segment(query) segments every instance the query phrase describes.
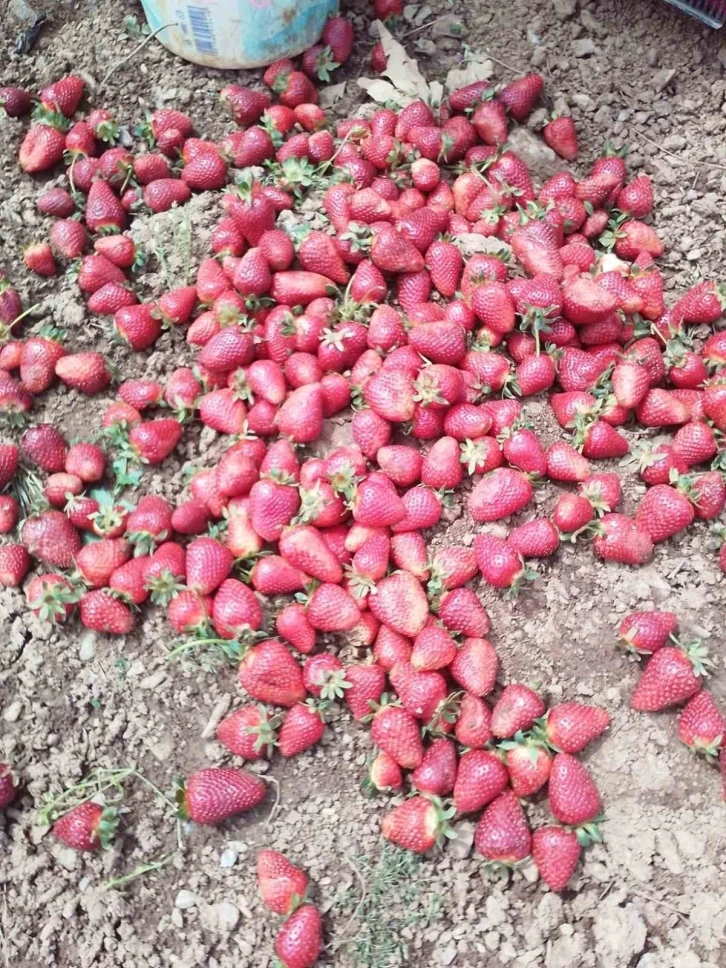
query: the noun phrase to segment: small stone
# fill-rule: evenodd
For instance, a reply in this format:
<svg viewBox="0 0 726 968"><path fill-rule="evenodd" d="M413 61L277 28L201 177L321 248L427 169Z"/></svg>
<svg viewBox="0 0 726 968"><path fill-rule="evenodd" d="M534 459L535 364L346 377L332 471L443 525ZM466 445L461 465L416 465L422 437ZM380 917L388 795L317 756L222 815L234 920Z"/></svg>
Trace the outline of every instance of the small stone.
<svg viewBox="0 0 726 968"><path fill-rule="evenodd" d="M442 965L447 966L452 964L456 958L457 954L457 948L453 945L449 945L439 953L439 963Z"/></svg>
<svg viewBox="0 0 726 968"><path fill-rule="evenodd" d="M5 711L3 717L6 722L13 723L19 719L22 713L23 707L23 703L19 700L10 704Z"/></svg>
<svg viewBox="0 0 726 968"><path fill-rule="evenodd" d="M575 57L580 58L584 58L592 56L597 51L593 42L590 38L580 38L582 39L575 40L572 45L572 51Z"/></svg>
<svg viewBox="0 0 726 968"><path fill-rule="evenodd" d="M583 92L574 94L571 97L572 102L581 110L585 112L593 112L596 108L596 102L587 94Z"/></svg>
<svg viewBox="0 0 726 968"><path fill-rule="evenodd" d="M217 918L220 930L224 932L232 932L237 925L241 916L239 908L232 902L228 900L222 900L216 907Z"/></svg>
<svg viewBox="0 0 726 968"><path fill-rule="evenodd" d="M454 858L463 860L469 856L474 842L475 828L475 824L470 821L462 821L454 825L455 839L449 841L447 845L448 851Z"/></svg>
<svg viewBox="0 0 726 968"><path fill-rule="evenodd" d="M224 850L220 856L220 868L227 869L233 867L237 860L239 855L238 851L230 847Z"/></svg>
<svg viewBox="0 0 726 968"><path fill-rule="evenodd" d="M95 648L96 638L93 632L89 632L82 637L79 648L79 658L83 661L91 661L95 656Z"/></svg>
<svg viewBox="0 0 726 968"><path fill-rule="evenodd" d="M182 889L177 893L174 904L177 909L184 910L197 906L197 899L195 894L187 890Z"/></svg>
<svg viewBox="0 0 726 968"><path fill-rule="evenodd" d="M560 21L565 21L573 17L577 10L577 0L554 0L554 10L555 14Z"/></svg>
<svg viewBox="0 0 726 968"><path fill-rule="evenodd" d="M656 72L652 75L652 82L656 92L659 93L665 89L673 78L675 74L675 69L663 69Z"/></svg>

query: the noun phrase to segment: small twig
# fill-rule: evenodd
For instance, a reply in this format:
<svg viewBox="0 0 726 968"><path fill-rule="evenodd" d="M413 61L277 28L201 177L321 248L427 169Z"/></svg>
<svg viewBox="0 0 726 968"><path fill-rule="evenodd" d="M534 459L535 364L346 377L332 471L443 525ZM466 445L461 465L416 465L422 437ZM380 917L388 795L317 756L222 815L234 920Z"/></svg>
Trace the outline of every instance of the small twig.
<svg viewBox="0 0 726 968"><path fill-rule="evenodd" d="M158 861L147 862L138 864L130 873L117 878L112 878L105 882L104 886L108 889L118 888L127 884L139 877L147 873L160 870L176 856L176 852L171 852L163 857Z"/></svg>
<svg viewBox="0 0 726 968"><path fill-rule="evenodd" d="M683 157L665 149L665 148L641 133L640 137L661 152L678 161L694 167L707 167L714 168L718 170L726 171L726 166L716 163L704 161L694 161L688 158Z"/></svg>
<svg viewBox="0 0 726 968"><path fill-rule="evenodd" d="M515 74L524 74L525 72L523 69L515 67L497 58L489 53L486 49L482 48L483 53L486 54L487 58L493 61L493 62Z"/></svg>
<svg viewBox="0 0 726 968"><path fill-rule="evenodd" d="M361 895L355 908L340 934L340 938L332 945L333 949L337 951L342 945L346 943L346 936L349 930L357 918L360 911L368 896L368 889L367 884L360 870L349 855L347 853L344 858L353 871L359 882L361 889Z"/></svg>
<svg viewBox="0 0 726 968"><path fill-rule="evenodd" d="M450 15L449 13L442 15L413 28L401 35L401 39L405 39L413 34L432 26Z"/></svg>
<svg viewBox="0 0 726 968"><path fill-rule="evenodd" d="M265 781L272 784L275 788L276 793L275 800L265 823L266 828L271 824L275 817L279 808L281 800L281 789L279 781L274 776L261 776Z"/></svg>
<svg viewBox="0 0 726 968"><path fill-rule="evenodd" d="M145 37L143 41L127 55L111 67L100 83L99 87L103 88L110 78L118 69L131 60L155 37L162 31L171 27L179 26L177 22L173 22L168 24L163 25Z"/></svg>
<svg viewBox="0 0 726 968"><path fill-rule="evenodd" d="M662 907L672 912L680 919L688 922L688 917L671 904L651 895L640 892L632 892L634 897L639 897Z"/></svg>

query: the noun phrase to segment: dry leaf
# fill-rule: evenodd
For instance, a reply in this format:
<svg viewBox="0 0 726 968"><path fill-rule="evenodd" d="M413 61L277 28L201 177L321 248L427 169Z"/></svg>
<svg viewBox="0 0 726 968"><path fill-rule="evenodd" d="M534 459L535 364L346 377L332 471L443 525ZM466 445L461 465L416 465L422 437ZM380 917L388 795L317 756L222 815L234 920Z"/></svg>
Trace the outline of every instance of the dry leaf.
<svg viewBox="0 0 726 968"><path fill-rule="evenodd" d="M477 253L500 254L502 253L511 254L511 248L506 242L496 237L488 237L475 233L463 233L455 236L453 240L465 258Z"/></svg>
<svg viewBox="0 0 726 968"><path fill-rule="evenodd" d="M457 89L480 80L488 80L494 72L494 66L491 60L485 59L481 61L471 61L463 68L455 68L450 70L447 75L445 83L446 89L450 91Z"/></svg>
<svg viewBox="0 0 726 968"><path fill-rule="evenodd" d="M392 101L397 102L401 100L401 96L394 86L387 81L380 79L362 78L358 78L357 82L360 87L365 90L372 99L381 104L385 104Z"/></svg>
<svg viewBox="0 0 726 968"><path fill-rule="evenodd" d="M411 97L427 99L429 95L429 88L426 80L421 73L415 60L409 57L403 45L396 41L386 27L379 21L378 26L379 36L387 58L387 66L383 74L389 78L398 91Z"/></svg>
<svg viewBox="0 0 726 968"><path fill-rule="evenodd" d="M346 89L346 81L338 84L323 87L320 92L320 106L323 108L328 108L332 106L343 97Z"/></svg>

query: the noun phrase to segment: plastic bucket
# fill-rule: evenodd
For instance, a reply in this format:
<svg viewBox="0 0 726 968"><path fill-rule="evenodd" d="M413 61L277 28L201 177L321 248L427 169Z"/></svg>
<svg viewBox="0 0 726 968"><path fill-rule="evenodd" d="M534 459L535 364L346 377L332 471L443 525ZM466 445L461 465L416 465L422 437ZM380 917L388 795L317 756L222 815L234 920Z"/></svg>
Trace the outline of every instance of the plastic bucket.
<svg viewBox="0 0 726 968"><path fill-rule="evenodd" d="M158 40L172 52L189 61L214 68L229 69L243 69L263 66L283 57L295 56L318 41L328 16L338 11L338 0L141 0L151 31L170 25L158 33Z"/></svg>

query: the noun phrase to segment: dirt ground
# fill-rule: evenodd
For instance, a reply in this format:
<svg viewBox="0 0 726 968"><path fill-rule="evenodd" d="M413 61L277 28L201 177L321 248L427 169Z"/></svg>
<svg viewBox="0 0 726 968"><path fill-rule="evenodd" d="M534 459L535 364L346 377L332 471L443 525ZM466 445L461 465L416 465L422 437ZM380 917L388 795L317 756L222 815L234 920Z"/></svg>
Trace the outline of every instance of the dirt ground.
<svg viewBox="0 0 726 968"><path fill-rule="evenodd" d="M43 793L67 786L95 766L134 765L162 790L197 767L230 761L213 737L215 723L239 701L232 667L211 671L167 660L170 628L150 610L134 635L112 640L78 629L58 633L24 611L20 592L0 591L0 758L14 763L23 781L23 795L0 819L0 962L8 968L189 968L267 968L278 919L264 914L254 879L254 852L261 844L283 850L308 869L326 922L326 965L373 968L398 965L575 968L710 968L726 965L726 812L717 773L676 741L675 715L643 716L627 708L637 671L614 643L620 617L634 608L662 606L678 612L685 633L704 637L720 662L710 686L722 701L726 694L723 648L726 594L704 522L659 547L651 564L636 571L596 562L588 547L564 548L514 606L482 589L505 679L538 682L551 700L583 698L609 708L614 726L585 756L606 805L605 843L590 850L570 889L560 897L543 888L529 865L505 881L489 880L472 851L473 823L458 822L459 839L421 863L381 849L377 824L387 801L365 799L359 787L370 745L368 732L339 711L321 748L270 768L281 788L281 809L268 825L269 805L220 829L183 830L184 846L162 867L113 890L104 883L175 852L175 831L159 800L139 781L130 786L123 832L110 852L89 858L59 846L38 823L35 808ZM582 173L607 139L630 146L629 165L652 176L657 196L655 224L666 243L667 288L677 291L702 278L720 278L726 238L726 39L654 0L546 0L466 3L432 0L397 31L430 79L441 77L467 53L451 24L461 23L469 49L492 56L500 79L534 68L543 72L550 104L566 103L579 124ZM127 2L40 3L50 20L30 56L11 53L20 26L10 11L0 27L0 82L39 87L71 68L83 74L93 91L112 63L138 42L122 34L122 20L141 9ZM21 267L20 247L44 234L33 206L40 186L15 167L22 125L6 120L1 126L0 262L42 318L51 317L70 332L74 344L108 346L104 333L88 317L73 282L42 284ZM202 135L218 136L231 127L216 103L217 91L232 75L184 64L153 41L91 98L131 127L145 108L173 104L189 111ZM213 432L187 432L181 456L144 476L144 490L176 496L182 462L203 466L220 449ZM58 388L44 397L39 414L57 421L70 438L84 438L107 398L84 399ZM187 346L166 336L149 357L112 350L123 376L164 373L186 355ZM356 0L351 9L359 38L348 78L367 73L369 4ZM134 225L133 234L152 250L173 245L171 219L159 216ZM215 202L199 197L190 205L194 259L203 254ZM459 506L433 540L472 542L472 525ZM557 436L542 402L528 409L544 435ZM351 80L337 111L344 115L364 99ZM631 510L643 489L625 471L626 509ZM154 258L142 285L151 292L162 284ZM549 510L557 495L551 486L539 498ZM170 258L171 271L180 279L180 260Z"/></svg>

